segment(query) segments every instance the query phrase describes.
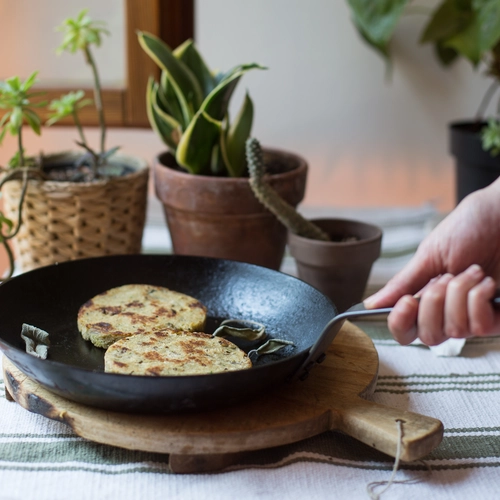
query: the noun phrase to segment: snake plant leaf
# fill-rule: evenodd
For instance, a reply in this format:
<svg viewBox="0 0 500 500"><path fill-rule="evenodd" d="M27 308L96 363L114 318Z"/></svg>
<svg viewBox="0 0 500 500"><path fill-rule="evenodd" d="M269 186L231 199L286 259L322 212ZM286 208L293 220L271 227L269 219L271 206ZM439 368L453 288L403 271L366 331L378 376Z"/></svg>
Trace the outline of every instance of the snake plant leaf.
<svg viewBox="0 0 500 500"><path fill-rule="evenodd" d="M214 77L207 66L201 55L197 49L192 39L188 39L173 51L173 54L180 60L185 63L187 67L191 70L196 77L202 89L205 98L214 88L216 86Z"/></svg>
<svg viewBox="0 0 500 500"><path fill-rule="evenodd" d="M223 120L228 108L229 102L239 80L244 74L252 69L266 69L264 66L252 63L254 64L242 65L237 67L223 77L221 81L213 91L206 97L201 106L201 109L210 115L214 119L219 121Z"/></svg>
<svg viewBox="0 0 500 500"><path fill-rule="evenodd" d="M232 79L235 75L240 74L242 75L250 70L255 69L267 70L268 68L264 66L257 63L250 63L238 65L232 68L224 73L219 73L215 78L217 86L226 80Z"/></svg>
<svg viewBox="0 0 500 500"><path fill-rule="evenodd" d="M176 154L176 159L177 163L185 168L192 174L209 174L213 147L217 142L221 127L221 123L215 120L202 110L199 110L183 134L177 147Z"/></svg>
<svg viewBox="0 0 500 500"><path fill-rule="evenodd" d="M158 97L157 101L158 105L173 117L177 121L182 124L182 128L185 129L189 123L184 121L184 115L173 86L169 81L168 72L162 71L160 80L160 84L158 87ZM190 108L191 119L194 115L194 110Z"/></svg>
<svg viewBox="0 0 500 500"><path fill-rule="evenodd" d="M166 72L178 98L183 114L185 123L190 123L192 116L192 110L188 102L193 102L195 109L198 109L203 99L203 92L196 78L188 67L174 56L167 44L155 36L145 32L139 32L138 37L141 46L145 51L158 65L162 70Z"/></svg>
<svg viewBox="0 0 500 500"><path fill-rule="evenodd" d="M224 144L223 148L223 153L228 171L232 177L239 177L243 176L246 169L246 141L250 135L253 121L253 112L254 110L253 103L247 92L244 101L238 115L232 123L223 140Z"/></svg>
<svg viewBox="0 0 500 500"><path fill-rule="evenodd" d="M222 176L227 175L226 161L225 162L221 152L221 146L220 142L213 145L210 163L210 171L212 175L217 176Z"/></svg>
<svg viewBox="0 0 500 500"><path fill-rule="evenodd" d="M386 58L389 58L389 44L397 24L409 0L381 0L377 1L369 0L347 0L353 16L353 22L358 31L366 42Z"/></svg>
<svg viewBox="0 0 500 500"><path fill-rule="evenodd" d="M151 126L167 146L168 146L175 151L181 135L181 125L172 117L163 111L157 103L157 94L158 84L154 82L153 76L148 81L146 93L146 105L147 115Z"/></svg>

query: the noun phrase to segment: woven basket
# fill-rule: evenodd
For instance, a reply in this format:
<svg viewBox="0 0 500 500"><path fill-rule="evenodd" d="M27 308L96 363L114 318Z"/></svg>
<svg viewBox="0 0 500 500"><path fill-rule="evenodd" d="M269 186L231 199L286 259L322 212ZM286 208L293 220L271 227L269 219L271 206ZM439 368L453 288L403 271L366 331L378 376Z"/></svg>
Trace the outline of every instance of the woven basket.
<svg viewBox="0 0 500 500"><path fill-rule="evenodd" d="M30 180L24 201L22 226L14 241L16 263L22 272L58 262L105 255L140 253L146 212L149 170L146 161L133 157L115 155L114 160L134 169L133 173L103 181L87 183ZM8 181L2 188L5 215L13 221L17 221L21 181Z"/></svg>

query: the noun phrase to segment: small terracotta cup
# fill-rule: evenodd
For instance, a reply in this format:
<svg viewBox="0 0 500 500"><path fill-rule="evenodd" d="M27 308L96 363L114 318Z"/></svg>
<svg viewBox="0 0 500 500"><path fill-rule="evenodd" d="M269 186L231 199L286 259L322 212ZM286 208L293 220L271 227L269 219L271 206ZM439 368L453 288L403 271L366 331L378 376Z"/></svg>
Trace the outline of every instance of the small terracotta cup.
<svg viewBox="0 0 500 500"><path fill-rule="evenodd" d="M318 289L331 299L340 313L353 305L361 302L373 264L380 256L382 235L382 230L377 226L359 221L343 219L312 219L314 223L328 233L332 240L328 242L310 239L288 232L288 242L290 253L295 259L299 278Z"/></svg>

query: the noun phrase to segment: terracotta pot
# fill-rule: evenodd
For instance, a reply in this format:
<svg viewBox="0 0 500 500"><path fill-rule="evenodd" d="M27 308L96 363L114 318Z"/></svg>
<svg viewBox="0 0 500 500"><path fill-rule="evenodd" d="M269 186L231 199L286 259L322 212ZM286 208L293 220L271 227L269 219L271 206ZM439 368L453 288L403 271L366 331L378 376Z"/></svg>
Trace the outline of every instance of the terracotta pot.
<svg viewBox="0 0 500 500"><path fill-rule="evenodd" d="M313 221L330 235L333 241L327 242L305 238L289 232L288 241L291 255L295 258L299 278L317 288L332 300L339 312L343 312L353 305L361 302L373 264L380 255L382 234L382 230L377 226L357 221L341 219L314 219ZM355 237L355 241L341 241L343 238Z"/></svg>
<svg viewBox="0 0 500 500"><path fill-rule="evenodd" d="M251 263L274 269L280 268L286 245L287 230L255 197L250 187L248 178L233 178L193 175L180 170L171 153L164 153L158 157L153 171L156 193L163 204L165 215L172 240L174 253L179 254L222 258ZM270 185L289 203L295 207L304 197L308 164L299 156L283 151L264 149L264 162L270 166L272 173L268 177Z"/></svg>

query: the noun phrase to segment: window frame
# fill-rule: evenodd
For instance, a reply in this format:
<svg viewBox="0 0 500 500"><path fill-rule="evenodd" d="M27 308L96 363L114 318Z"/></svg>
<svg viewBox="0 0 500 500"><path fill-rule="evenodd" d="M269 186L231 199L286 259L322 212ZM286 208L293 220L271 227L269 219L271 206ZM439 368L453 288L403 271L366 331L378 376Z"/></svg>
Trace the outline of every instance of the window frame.
<svg viewBox="0 0 500 500"><path fill-rule="evenodd" d="M107 127L149 127L145 104L146 87L149 76L159 77L159 69L140 46L137 40L137 30L147 31L161 38L171 47L176 47L187 39L194 37L194 0L124 0L126 25L125 40L126 80L124 88L107 88L102 90L102 97ZM83 125L92 126L98 125L98 118L95 110L91 105L80 110L79 116ZM45 92L43 100L52 100L67 92L79 89L66 87L56 88L37 87L37 91ZM81 88L85 93L86 97L93 99L93 88ZM61 125L72 125L72 119L68 118L57 122ZM44 120L47 118L46 111L41 110L40 114Z"/></svg>

